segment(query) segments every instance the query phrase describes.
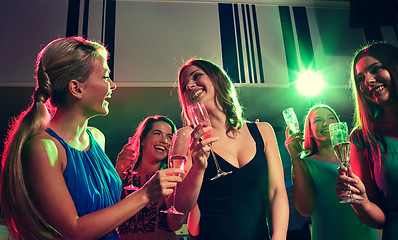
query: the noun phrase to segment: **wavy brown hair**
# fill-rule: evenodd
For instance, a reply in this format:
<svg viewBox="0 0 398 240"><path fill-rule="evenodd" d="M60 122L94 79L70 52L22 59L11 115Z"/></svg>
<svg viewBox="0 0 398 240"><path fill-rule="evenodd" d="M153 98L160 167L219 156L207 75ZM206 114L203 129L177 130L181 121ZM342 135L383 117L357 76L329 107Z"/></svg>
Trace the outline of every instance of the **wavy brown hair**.
<svg viewBox="0 0 398 240"><path fill-rule="evenodd" d="M181 67L178 73L178 92L179 96L180 104L182 108L182 114L183 122L187 124L187 125L191 125L187 112L187 106L188 104L184 98L184 89L182 89L182 79L181 79L183 71L188 67L193 65L203 70L210 79L215 89L218 103L220 104L227 118L227 123L229 131L234 131L240 129L243 125L244 120L242 108L239 102L237 97L236 90L231 80L225 71L220 67L214 63L207 60L199 59L191 59Z"/></svg>

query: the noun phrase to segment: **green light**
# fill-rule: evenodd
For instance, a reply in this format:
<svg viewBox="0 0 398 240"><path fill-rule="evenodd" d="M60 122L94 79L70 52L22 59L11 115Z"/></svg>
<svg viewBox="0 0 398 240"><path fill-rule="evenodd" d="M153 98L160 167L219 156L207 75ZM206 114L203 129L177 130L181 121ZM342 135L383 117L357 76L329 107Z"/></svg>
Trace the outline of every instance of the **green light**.
<svg viewBox="0 0 398 240"><path fill-rule="evenodd" d="M302 95L310 97L316 96L321 93L324 87L324 81L322 76L315 72L311 71L306 71L301 73L300 73L297 80L297 85L296 85L298 90Z"/></svg>
<svg viewBox="0 0 398 240"><path fill-rule="evenodd" d="M58 159L58 150L54 142L54 141L47 139L43 139L41 140L46 150L48 157L50 163L52 167L54 167L56 162Z"/></svg>

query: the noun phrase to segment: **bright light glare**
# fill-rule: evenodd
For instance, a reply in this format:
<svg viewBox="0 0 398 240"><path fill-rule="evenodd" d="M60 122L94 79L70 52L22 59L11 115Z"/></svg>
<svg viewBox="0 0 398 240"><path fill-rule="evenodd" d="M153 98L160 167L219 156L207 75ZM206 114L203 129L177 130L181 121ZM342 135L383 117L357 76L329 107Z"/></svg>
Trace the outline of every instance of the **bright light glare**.
<svg viewBox="0 0 398 240"><path fill-rule="evenodd" d="M297 80L297 88L300 93L305 96L310 96L308 97L316 96L321 93L324 87L324 81L322 76L315 72L311 71L306 71L304 72L299 74L299 76Z"/></svg>

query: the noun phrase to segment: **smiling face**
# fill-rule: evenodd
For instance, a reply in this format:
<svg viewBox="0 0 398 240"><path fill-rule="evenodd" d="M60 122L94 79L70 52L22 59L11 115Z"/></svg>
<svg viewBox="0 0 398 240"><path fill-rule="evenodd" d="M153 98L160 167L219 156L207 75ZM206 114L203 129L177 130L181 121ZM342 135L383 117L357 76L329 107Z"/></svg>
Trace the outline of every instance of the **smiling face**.
<svg viewBox="0 0 398 240"><path fill-rule="evenodd" d="M103 58L97 57L95 61L94 66L93 72L89 75L88 79L84 83L84 97L85 103L84 107L86 112L88 116L102 115L106 115L110 112L108 106L109 104L106 100L107 98L111 98L112 91L116 89L116 84L110 79L109 74L110 71L106 62Z"/></svg>
<svg viewBox="0 0 398 240"><path fill-rule="evenodd" d="M184 96L185 101L189 104L200 101L205 102L210 100L214 101L215 96L215 92L214 87L211 80L207 74L200 68L194 65L190 65L184 69L180 77L180 81L182 92Z"/></svg>
<svg viewBox="0 0 398 240"><path fill-rule="evenodd" d="M222 113L226 115L229 130L233 130L233 131L242 127L243 123L242 109L239 103L234 85L230 78L224 70L216 64L207 60L199 59L192 59L180 68L178 75L178 91L179 99L183 112L183 116L186 124L192 124L188 116L187 107L190 103L200 101L205 105L210 117L215 114Z"/></svg>
<svg viewBox="0 0 398 240"><path fill-rule="evenodd" d="M145 157L145 159L153 159L156 161L160 161L164 159L167 155L170 147L171 142L173 133L172 128L169 124L163 121L157 121L152 124L152 127L145 138L142 142L142 153Z"/></svg>
<svg viewBox="0 0 398 240"><path fill-rule="evenodd" d="M330 139L329 126L332 123L336 123L339 121L336 117L333 112L326 108L319 108L315 110L314 110L312 114L309 117L309 122L311 130L311 137L315 139L317 141L325 141L329 139Z"/></svg>
<svg viewBox="0 0 398 240"><path fill-rule="evenodd" d="M361 92L366 98L375 103L381 105L385 104L391 97L391 78L390 74L384 67L382 63L378 60L370 56L365 56L356 63L355 67L356 73L355 78Z"/></svg>

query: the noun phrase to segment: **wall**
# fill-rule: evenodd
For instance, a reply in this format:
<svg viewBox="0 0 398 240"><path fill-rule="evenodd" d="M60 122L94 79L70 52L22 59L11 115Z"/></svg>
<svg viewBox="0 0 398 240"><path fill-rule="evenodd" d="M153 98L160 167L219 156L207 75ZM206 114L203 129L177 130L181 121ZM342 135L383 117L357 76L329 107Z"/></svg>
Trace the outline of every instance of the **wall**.
<svg viewBox="0 0 398 240"><path fill-rule="evenodd" d="M111 11L103 8L105 4L98 0L91 0L88 7L82 0L76 9L69 7L69 13L74 11L77 17L76 34L83 34L83 25L87 24L87 36L91 39L105 41L109 23L114 31L114 40L106 42L112 48L113 78L119 88L115 93L111 102L111 114L105 118L92 119L91 124L99 124L103 122L118 122L117 117L133 116L125 119L127 123L112 127L113 124L104 124L102 130L107 133L108 141L107 153L114 159L123 143L141 119L150 114L166 114L179 124L179 108L174 86L177 70L185 60L194 56L209 59L226 68L241 92L240 97L246 108L246 117L252 120L256 118L270 122L278 129L284 126L279 112L284 108L293 105L301 118L310 104L316 101L297 95L291 87L294 83L297 72L309 68L320 71L328 84L328 89L318 100L332 104L340 112L350 119L352 110L348 105L339 109L340 103L332 92L349 92L345 90L348 80L348 64L355 49L366 42L362 29L350 29L348 25L349 13L348 4L341 2L322 4L304 4L309 1L297 1L289 5L287 1L282 5L277 5L271 1L266 4L241 4L225 1L220 4L216 1L138 1L128 0L116 2L114 20L105 17ZM29 93L35 84L33 77L34 62L36 55L43 45L55 38L65 36L68 12L68 1L37 0L33 3L27 0L19 1L6 1L3 5L6 10L0 17L0 25L3 36L0 40L1 63L0 90L7 96L1 120L2 128L1 136L4 136L7 120L26 104ZM383 37L394 42L393 28L383 27ZM344 99L349 101L349 95L343 95ZM88 14L84 15L85 6L88 10ZM11 91L16 94L6 94ZM125 139L116 137L122 135Z"/></svg>
<svg viewBox="0 0 398 240"><path fill-rule="evenodd" d="M284 124L281 113L282 109L293 106L301 119L310 105L319 101L330 104L340 114L343 121L351 122L353 109L347 85L349 77L349 62L354 51L366 42L363 30L349 28L349 13L348 2L306 1L243 1L239 4L232 1L138 1L130 0L116 1L114 19L105 17L113 14L102 1L92 0L89 6L80 1L75 9L69 7L69 13L74 13L77 18L76 33L83 34L85 24L88 38L105 42L112 51L113 78L118 86L110 101L110 114L106 117L98 117L90 120L90 124L100 128L107 137L106 152L113 161L131 133L142 119L149 115L156 114L168 115L180 127L180 110L174 83L178 69L184 61L192 57L199 57L209 59L224 67L235 81L248 120L269 121L275 128L286 173L287 188L291 186L290 177L290 160L284 145ZM7 0L2 3L2 13L0 17L0 30L2 34L0 41L0 100L2 108L0 119L0 138L5 135L9 120L27 105L35 84L33 74L35 58L40 49L52 39L65 36L68 20L68 1L40 0ZM298 72L308 68L322 72L328 86L321 96L312 99L301 96L293 87ZM382 38L397 45L397 40L392 27L381 27ZM300 228L300 222L291 222L291 229ZM88 15L83 14L86 6Z"/></svg>

